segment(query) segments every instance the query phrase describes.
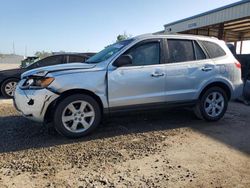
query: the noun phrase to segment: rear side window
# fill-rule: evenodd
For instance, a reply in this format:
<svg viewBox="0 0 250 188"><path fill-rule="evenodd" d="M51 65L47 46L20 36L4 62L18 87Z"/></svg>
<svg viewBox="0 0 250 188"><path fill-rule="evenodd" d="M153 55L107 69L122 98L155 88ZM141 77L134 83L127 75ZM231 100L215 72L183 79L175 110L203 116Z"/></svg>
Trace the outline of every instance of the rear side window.
<svg viewBox="0 0 250 188"><path fill-rule="evenodd" d="M168 41L169 57L171 63L180 62L191 61L195 60L195 58L192 41L191 40L187 40L171 39L166 40Z"/></svg>
<svg viewBox="0 0 250 188"><path fill-rule="evenodd" d="M206 56L202 49L197 42L194 42L194 47L196 58L196 60L201 60L206 59Z"/></svg>
<svg viewBox="0 0 250 188"><path fill-rule="evenodd" d="M55 56L51 56L43 59L36 63L38 63L38 67L48 66L60 64L63 62L63 56L57 55Z"/></svg>
<svg viewBox="0 0 250 188"><path fill-rule="evenodd" d="M82 62L83 62L87 59L84 57L80 56L70 55L69 58L69 62L68 63Z"/></svg>
<svg viewBox="0 0 250 188"><path fill-rule="evenodd" d="M210 57L211 58L215 58L220 57L226 55L226 54L222 48L217 44L212 42L206 41L201 41L202 44L206 49Z"/></svg>

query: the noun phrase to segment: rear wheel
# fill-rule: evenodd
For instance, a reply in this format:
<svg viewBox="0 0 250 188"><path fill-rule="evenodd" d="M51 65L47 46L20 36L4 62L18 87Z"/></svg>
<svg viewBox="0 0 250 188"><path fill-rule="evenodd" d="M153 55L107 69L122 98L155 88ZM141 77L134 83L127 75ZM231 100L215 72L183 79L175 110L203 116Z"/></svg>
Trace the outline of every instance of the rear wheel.
<svg viewBox="0 0 250 188"><path fill-rule="evenodd" d="M228 99L226 94L224 90L219 87L211 87L213 88L209 88L201 97L199 101L194 110L197 117L201 119L205 119L207 121L217 121L223 117L227 109L228 103Z"/></svg>
<svg viewBox="0 0 250 188"><path fill-rule="evenodd" d="M72 95L66 98L60 102L55 111L54 120L54 124L57 131L63 135L70 138L76 138L81 137L86 135L92 131L99 125L101 118L101 110L99 105L96 101L96 100L91 97L87 95L81 94L75 94L77 95Z"/></svg>
<svg viewBox="0 0 250 188"><path fill-rule="evenodd" d="M3 97L8 98L13 98L15 89L19 80L15 78L10 78L12 79L8 79L3 82L1 86L1 92L3 96Z"/></svg>

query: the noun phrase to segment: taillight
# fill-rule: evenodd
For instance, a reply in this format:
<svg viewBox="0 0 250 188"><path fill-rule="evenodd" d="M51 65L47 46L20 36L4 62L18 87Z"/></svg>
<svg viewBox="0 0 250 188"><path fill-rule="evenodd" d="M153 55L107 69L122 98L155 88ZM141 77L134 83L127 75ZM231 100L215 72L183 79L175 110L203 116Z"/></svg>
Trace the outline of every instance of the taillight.
<svg viewBox="0 0 250 188"><path fill-rule="evenodd" d="M236 61L235 63L236 67L241 69L241 63L240 65L239 61Z"/></svg>

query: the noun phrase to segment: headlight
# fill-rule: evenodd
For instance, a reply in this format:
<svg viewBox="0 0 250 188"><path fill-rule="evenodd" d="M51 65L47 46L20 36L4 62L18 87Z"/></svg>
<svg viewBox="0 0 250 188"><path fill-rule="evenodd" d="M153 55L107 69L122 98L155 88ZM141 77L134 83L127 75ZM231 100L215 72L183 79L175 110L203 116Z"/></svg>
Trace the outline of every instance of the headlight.
<svg viewBox="0 0 250 188"><path fill-rule="evenodd" d="M25 83L26 86L30 86L34 83L34 79L28 79Z"/></svg>
<svg viewBox="0 0 250 188"><path fill-rule="evenodd" d="M31 78L27 79L23 85L24 88L45 88L49 86L54 80L54 78L50 77L33 77L35 78Z"/></svg>

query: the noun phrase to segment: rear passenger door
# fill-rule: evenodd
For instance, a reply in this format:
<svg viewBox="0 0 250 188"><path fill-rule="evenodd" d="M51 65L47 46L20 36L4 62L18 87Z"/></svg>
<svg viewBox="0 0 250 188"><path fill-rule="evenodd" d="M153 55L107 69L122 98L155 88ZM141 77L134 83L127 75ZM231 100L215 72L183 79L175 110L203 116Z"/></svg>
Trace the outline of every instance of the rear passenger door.
<svg viewBox="0 0 250 188"><path fill-rule="evenodd" d="M166 99L168 102L173 101L184 101L195 100L197 92L201 86L203 82L213 74L214 64L207 56L205 52L197 41L180 39L167 39L168 55L168 62L166 65Z"/></svg>

